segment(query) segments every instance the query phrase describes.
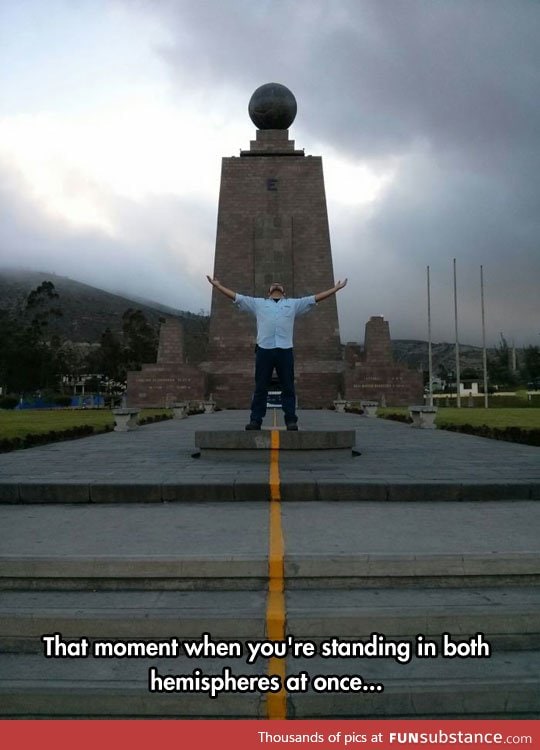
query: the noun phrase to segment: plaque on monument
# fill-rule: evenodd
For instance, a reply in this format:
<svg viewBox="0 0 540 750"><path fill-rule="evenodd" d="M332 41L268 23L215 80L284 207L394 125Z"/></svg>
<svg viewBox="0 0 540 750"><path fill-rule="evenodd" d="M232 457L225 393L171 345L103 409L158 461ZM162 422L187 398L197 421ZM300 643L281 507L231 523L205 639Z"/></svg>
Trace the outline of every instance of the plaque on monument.
<svg viewBox="0 0 540 750"><path fill-rule="evenodd" d="M184 352L184 332L182 322L175 318L168 318L161 324L157 360L156 364L143 364L141 370L128 372L127 381L127 402L128 406L149 407L171 407L174 402L200 400L205 398L205 374L196 367L186 364Z"/></svg>

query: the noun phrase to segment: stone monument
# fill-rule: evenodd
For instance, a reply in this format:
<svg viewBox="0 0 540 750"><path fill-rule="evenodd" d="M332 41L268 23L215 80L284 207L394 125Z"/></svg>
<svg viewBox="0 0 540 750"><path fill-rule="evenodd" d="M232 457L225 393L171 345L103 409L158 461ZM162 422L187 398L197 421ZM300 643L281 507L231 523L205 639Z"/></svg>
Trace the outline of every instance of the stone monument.
<svg viewBox="0 0 540 750"><path fill-rule="evenodd" d="M142 370L128 372L126 393L128 406L147 407L170 407L175 401L200 401L206 396L206 379L204 373L199 369L186 363L184 352L184 331L182 322L176 318L166 318L160 329L157 362L153 364L142 364Z"/></svg>
<svg viewBox="0 0 540 750"><path fill-rule="evenodd" d="M249 115L258 129L249 149L240 152L240 157L223 157L218 212L214 275L224 285L241 293L254 296L266 296L271 281L282 282L288 297L300 297L327 289L334 285L334 278L321 156L306 156L289 137L288 129L296 114L296 101L292 93L281 84L269 83L257 89L249 102ZM248 408L253 388L255 325L253 318L236 310L231 302L213 289L211 306L208 359L200 366L209 376L208 386L220 406L232 408ZM295 328L295 368L299 407L325 407L331 404L342 387L342 362L336 301L332 298L297 320Z"/></svg>
<svg viewBox="0 0 540 750"><path fill-rule="evenodd" d="M407 366L395 362L392 354L389 324L382 316L372 316L365 326L365 337L363 353L357 344L347 344L345 348L345 398L350 401L373 400L394 406L423 403L423 377L421 373L410 370Z"/></svg>
<svg viewBox="0 0 540 750"><path fill-rule="evenodd" d="M266 296L271 281L283 283L287 297L300 297L330 288L334 285L334 278L322 162L321 156L308 156L290 140L288 129L295 119L297 108L295 97L289 89L277 83L269 83L258 88L249 101L248 112L258 131L249 149L240 151L240 157L223 157L218 210L214 271L213 276L228 288L247 295ZM299 408L330 407L341 393L348 400L375 400L393 405L421 402L423 392L422 376L393 361L388 322L376 315L367 323L364 352L357 344L347 344L343 359L335 297L331 297L295 322L295 359L296 389ZM252 317L237 310L231 302L214 289L212 295L207 358L197 367L188 365L184 359L183 330L180 321L170 318L161 328L157 364L144 364L141 371L128 373L127 402L129 406L168 406L177 401L201 400L211 392L218 407L248 409L254 385L255 322Z"/></svg>

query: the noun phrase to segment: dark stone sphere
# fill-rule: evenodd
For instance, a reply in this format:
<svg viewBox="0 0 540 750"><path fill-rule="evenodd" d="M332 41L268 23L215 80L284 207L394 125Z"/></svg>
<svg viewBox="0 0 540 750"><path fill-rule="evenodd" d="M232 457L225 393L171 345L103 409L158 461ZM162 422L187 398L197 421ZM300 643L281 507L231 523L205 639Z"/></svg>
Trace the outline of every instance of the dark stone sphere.
<svg viewBox="0 0 540 750"><path fill-rule="evenodd" d="M297 104L293 93L286 87L277 83L267 83L256 89L251 98L248 106L249 116L257 128L262 130L271 129L287 129L294 121L297 111Z"/></svg>

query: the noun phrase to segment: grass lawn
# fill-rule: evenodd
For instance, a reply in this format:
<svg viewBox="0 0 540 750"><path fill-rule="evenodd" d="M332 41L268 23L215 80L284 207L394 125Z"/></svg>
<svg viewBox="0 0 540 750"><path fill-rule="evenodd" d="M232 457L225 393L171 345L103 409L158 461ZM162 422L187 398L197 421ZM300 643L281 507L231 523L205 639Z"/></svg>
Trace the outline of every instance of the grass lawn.
<svg viewBox="0 0 540 750"><path fill-rule="evenodd" d="M103 431L107 425L113 426L114 420L111 410L66 410L62 409L52 410L24 410L20 411L6 410L0 410L0 439L7 438L24 437L28 434L39 434L46 433L52 430L62 430L82 426L90 425L94 427L95 432ZM140 417L146 417L168 412L164 409L145 409L141 411Z"/></svg>
<svg viewBox="0 0 540 750"><path fill-rule="evenodd" d="M518 427L526 429L540 428L540 408L496 408L490 409L465 407L460 409L449 407L439 409L436 419L436 426L444 423L459 424L469 424L475 426L486 425L499 428L512 427ZM377 410L379 415L394 413L408 415L408 407L388 407Z"/></svg>

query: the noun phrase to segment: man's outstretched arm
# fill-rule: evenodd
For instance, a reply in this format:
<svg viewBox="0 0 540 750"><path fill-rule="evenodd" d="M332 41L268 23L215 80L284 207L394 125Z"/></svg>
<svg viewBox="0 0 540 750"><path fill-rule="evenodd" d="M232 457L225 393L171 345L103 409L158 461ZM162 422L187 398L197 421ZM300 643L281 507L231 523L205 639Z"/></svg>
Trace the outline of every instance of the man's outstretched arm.
<svg viewBox="0 0 540 750"><path fill-rule="evenodd" d="M211 285L223 294L234 301L236 298L236 292L233 291L222 285L216 278L212 279L211 277L207 275L207 279Z"/></svg>
<svg viewBox="0 0 540 750"><path fill-rule="evenodd" d="M325 291L319 293L315 295L315 301L319 302L337 293L341 289L345 287L347 283L347 278L342 281L338 280L335 286Z"/></svg>

